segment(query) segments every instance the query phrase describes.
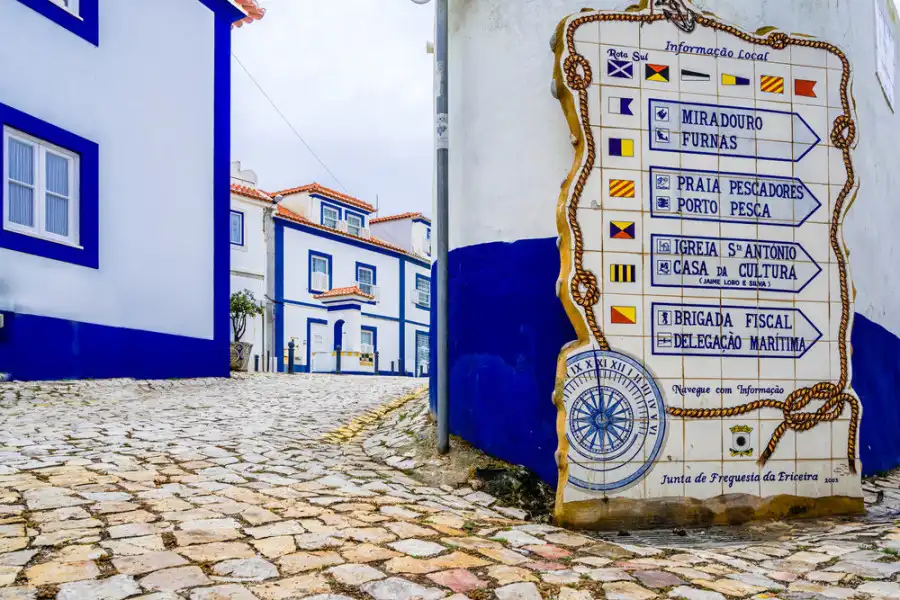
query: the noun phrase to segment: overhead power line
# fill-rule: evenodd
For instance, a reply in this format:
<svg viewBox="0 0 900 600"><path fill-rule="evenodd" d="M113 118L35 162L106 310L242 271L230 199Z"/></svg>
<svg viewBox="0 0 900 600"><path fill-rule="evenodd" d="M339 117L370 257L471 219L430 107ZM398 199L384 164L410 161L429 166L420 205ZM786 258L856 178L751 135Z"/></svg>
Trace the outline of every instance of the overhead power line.
<svg viewBox="0 0 900 600"><path fill-rule="evenodd" d="M232 56L254 84L289 128L309 152L342 189L345 193L349 194L349 191L334 173L316 153L303 137L291 123L269 95L241 61L236 54L232 52Z"/></svg>

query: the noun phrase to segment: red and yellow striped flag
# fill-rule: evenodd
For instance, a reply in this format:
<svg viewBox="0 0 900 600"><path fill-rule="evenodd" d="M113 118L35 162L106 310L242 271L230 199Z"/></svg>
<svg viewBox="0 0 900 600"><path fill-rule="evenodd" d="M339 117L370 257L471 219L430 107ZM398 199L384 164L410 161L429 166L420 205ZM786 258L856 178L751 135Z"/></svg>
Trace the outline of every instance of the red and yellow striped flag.
<svg viewBox="0 0 900 600"><path fill-rule="evenodd" d="M609 193L611 197L620 198L635 198L635 182L632 180L610 179L609 184Z"/></svg>
<svg viewBox="0 0 900 600"><path fill-rule="evenodd" d="M784 77L776 76L763 75L761 78L761 91L767 93L780 94L784 94Z"/></svg>

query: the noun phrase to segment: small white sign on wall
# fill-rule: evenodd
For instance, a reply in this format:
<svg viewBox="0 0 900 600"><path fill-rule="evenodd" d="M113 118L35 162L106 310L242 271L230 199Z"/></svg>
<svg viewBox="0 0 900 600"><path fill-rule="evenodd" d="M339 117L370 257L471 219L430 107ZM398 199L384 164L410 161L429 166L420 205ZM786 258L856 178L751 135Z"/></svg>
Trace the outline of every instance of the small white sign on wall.
<svg viewBox="0 0 900 600"><path fill-rule="evenodd" d="M876 73L890 107L894 110L895 60L895 42L889 21L885 17L880 5L876 2L875 6L876 20Z"/></svg>

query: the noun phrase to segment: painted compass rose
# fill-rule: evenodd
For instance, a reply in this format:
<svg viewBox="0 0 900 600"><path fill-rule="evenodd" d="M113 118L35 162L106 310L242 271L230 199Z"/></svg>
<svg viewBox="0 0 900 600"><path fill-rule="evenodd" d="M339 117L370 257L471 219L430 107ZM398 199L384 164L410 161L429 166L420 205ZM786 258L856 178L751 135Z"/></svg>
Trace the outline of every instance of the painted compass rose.
<svg viewBox="0 0 900 600"><path fill-rule="evenodd" d="M567 361L567 376L564 392L566 411L566 433L569 443L569 479L572 484L589 490L608 491L623 488L637 481L645 475L658 457L664 439L665 427L665 410L661 395L653 379L641 364L626 355L609 351L587 350L570 356Z"/></svg>

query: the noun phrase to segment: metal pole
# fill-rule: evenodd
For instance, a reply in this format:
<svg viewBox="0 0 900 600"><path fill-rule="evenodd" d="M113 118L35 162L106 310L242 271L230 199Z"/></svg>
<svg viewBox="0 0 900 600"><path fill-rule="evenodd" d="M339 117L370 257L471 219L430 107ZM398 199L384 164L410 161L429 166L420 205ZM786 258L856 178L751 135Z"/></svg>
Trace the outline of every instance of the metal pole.
<svg viewBox="0 0 900 600"><path fill-rule="evenodd" d="M437 389L438 452L443 455L449 451L449 384L448 361L448 252L449 248L448 205L449 194L448 185L449 150L448 89L448 0L437 0L435 16L436 30L435 59L436 94L435 105L436 118L437 228L437 263L436 268L437 290Z"/></svg>

